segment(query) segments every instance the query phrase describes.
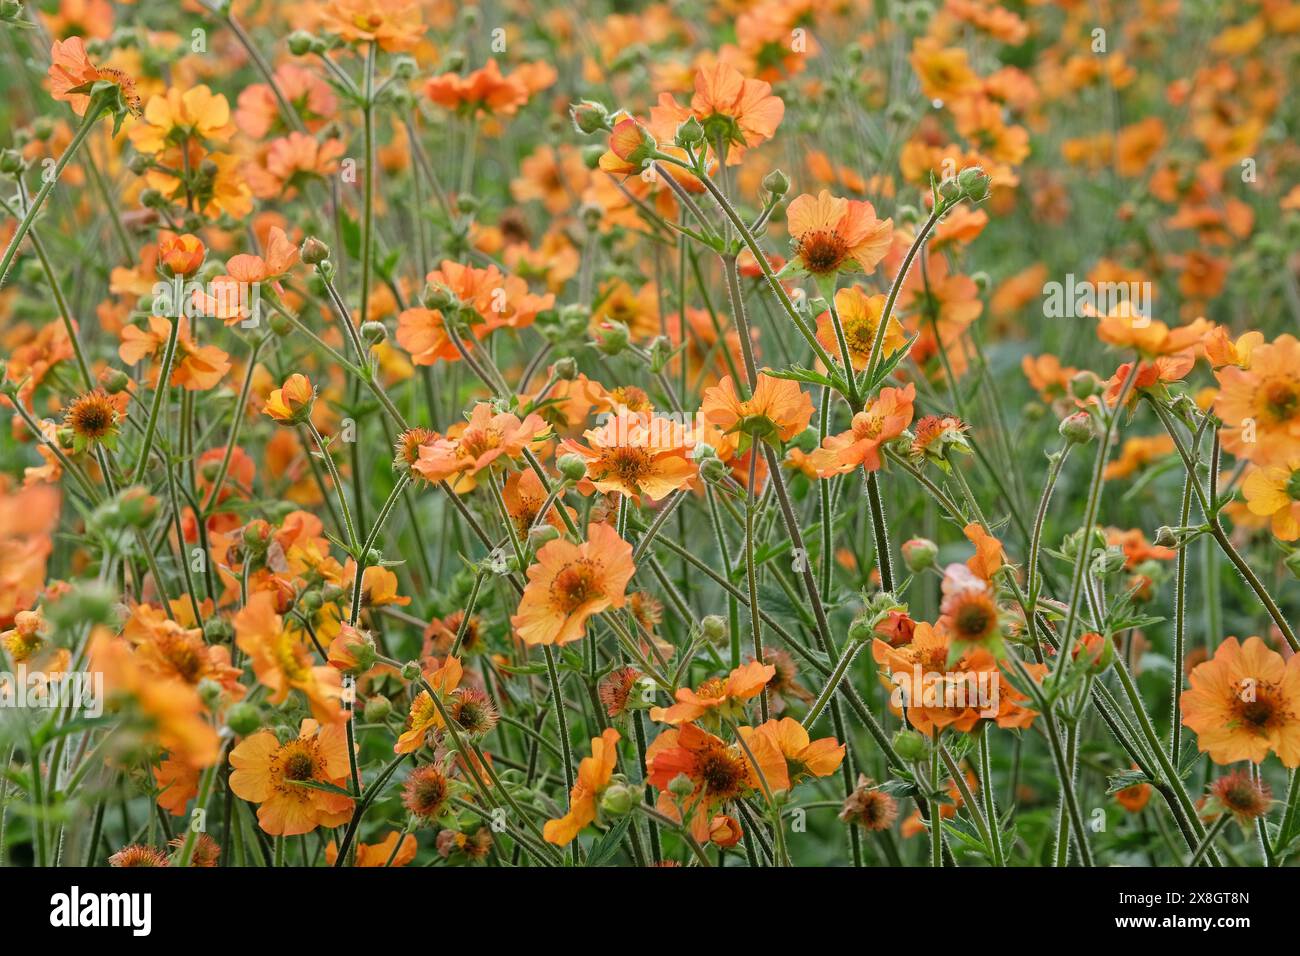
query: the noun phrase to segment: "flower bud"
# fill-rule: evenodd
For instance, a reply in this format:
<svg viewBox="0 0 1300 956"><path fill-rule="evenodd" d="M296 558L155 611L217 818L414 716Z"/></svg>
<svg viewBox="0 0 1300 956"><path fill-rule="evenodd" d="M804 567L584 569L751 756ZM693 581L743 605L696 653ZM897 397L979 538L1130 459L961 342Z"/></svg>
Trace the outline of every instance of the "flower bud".
<svg viewBox="0 0 1300 956"><path fill-rule="evenodd" d="M556 463L561 475L568 481L577 482L586 476L586 461L582 456L571 453L566 453L558 458Z"/></svg>
<svg viewBox="0 0 1300 956"><path fill-rule="evenodd" d="M685 798L690 796L694 791L694 784L690 777L684 773L678 773L669 783L667 788L670 793L679 798Z"/></svg>
<svg viewBox="0 0 1300 956"><path fill-rule="evenodd" d="M1081 401L1085 400L1094 395L1100 390L1102 383L1096 374L1088 370L1082 370L1075 373L1070 382L1070 392L1073 397Z"/></svg>
<svg viewBox="0 0 1300 956"><path fill-rule="evenodd" d="M330 250L328 246L316 237L309 237L303 241L300 250L300 256L303 262L309 265L318 266L329 258Z"/></svg>
<svg viewBox="0 0 1300 956"><path fill-rule="evenodd" d="M987 173L979 166L971 166L960 171L957 176L957 184L964 196L973 202L978 203L988 198L991 188L991 180Z"/></svg>
<svg viewBox="0 0 1300 956"><path fill-rule="evenodd" d="M304 56L310 52L315 41L315 36L304 30L295 30L287 37L287 44L290 51L294 56Z"/></svg>
<svg viewBox="0 0 1300 956"><path fill-rule="evenodd" d="M905 565L914 573L919 573L934 565L938 550L938 546L931 540L924 538L912 538L902 544L900 548Z"/></svg>
<svg viewBox="0 0 1300 956"><path fill-rule="evenodd" d="M383 322L371 320L363 323L360 329L360 333L363 340L370 345L377 345L383 342L387 336L387 329Z"/></svg>
<svg viewBox="0 0 1300 956"><path fill-rule="evenodd" d="M585 135L591 135L602 130L610 130L610 119L607 109L601 104L593 101L583 100L570 106L570 116L577 131Z"/></svg>
<svg viewBox="0 0 1300 956"><path fill-rule="evenodd" d="M401 676L404 680L409 682L417 680L421 675L422 672L419 663L415 661L409 661L402 666L401 671Z"/></svg>
<svg viewBox="0 0 1300 956"><path fill-rule="evenodd" d="M630 813L642 797L642 791L638 788L625 783L615 783L610 784L605 790L601 797L600 808L603 813L612 817L620 817Z"/></svg>
<svg viewBox="0 0 1300 956"><path fill-rule="evenodd" d="M1088 444L1095 436L1095 429L1091 415L1086 411L1080 411L1068 416L1061 421L1058 432L1067 441L1074 444Z"/></svg>
<svg viewBox="0 0 1300 956"><path fill-rule="evenodd" d="M761 183L762 187L774 198L784 196L790 190L790 181L781 169L774 169L764 177Z"/></svg>
<svg viewBox="0 0 1300 956"><path fill-rule="evenodd" d="M626 349L630 342L630 332L627 326L620 322L614 321L607 321L602 323L595 336L597 347L605 354L611 356L618 355Z"/></svg>
<svg viewBox="0 0 1300 956"><path fill-rule="evenodd" d="M1174 529L1168 526L1161 526L1154 532L1153 543L1157 546L1171 548L1177 548L1179 545L1178 537Z"/></svg>
<svg viewBox="0 0 1300 956"><path fill-rule="evenodd" d="M262 716L256 705L241 701L231 706L227 712L227 724L234 733L240 736L247 736L258 730L262 724Z"/></svg>
<svg viewBox="0 0 1300 956"><path fill-rule="evenodd" d="M373 695L366 701L363 714L366 723L382 723L392 711L391 701L383 695Z"/></svg>
<svg viewBox="0 0 1300 956"><path fill-rule="evenodd" d="M727 620L720 615L713 614L703 617L700 623L702 636L710 645L717 646L721 644L727 639L728 633Z"/></svg>
<svg viewBox="0 0 1300 956"><path fill-rule="evenodd" d="M677 127L675 141L681 147L693 147L703 142L705 135L705 130L693 114Z"/></svg>
<svg viewBox="0 0 1300 956"><path fill-rule="evenodd" d="M927 742L925 736L914 730L900 730L894 735L892 743L895 751L902 760L909 762L914 762L919 760L925 755Z"/></svg>

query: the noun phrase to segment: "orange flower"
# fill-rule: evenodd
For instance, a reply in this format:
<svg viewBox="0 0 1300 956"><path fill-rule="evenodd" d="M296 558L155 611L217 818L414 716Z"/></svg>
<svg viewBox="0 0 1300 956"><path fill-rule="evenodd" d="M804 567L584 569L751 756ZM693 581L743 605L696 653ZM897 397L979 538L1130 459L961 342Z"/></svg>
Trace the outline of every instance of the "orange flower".
<svg viewBox="0 0 1300 956"><path fill-rule="evenodd" d="M649 710L651 720L675 725L698 720L706 715L715 718L737 718L744 714L745 702L760 694L775 675L777 669L772 665L752 661L731 671L726 679L714 678L707 681L694 691L686 687L679 688L675 693L676 703L667 708L655 707Z"/></svg>
<svg viewBox="0 0 1300 956"><path fill-rule="evenodd" d="M282 704L292 690L300 690L307 699L314 717L323 724L335 724L348 716L340 709L341 683L339 672L328 665L312 666L310 653L284 626L283 620L275 611L273 595L265 590L251 594L246 605L234 617L237 646L249 656L257 680L269 690L271 704Z"/></svg>
<svg viewBox="0 0 1300 956"><path fill-rule="evenodd" d="M72 36L64 40L55 40L51 48L51 64L48 70L51 96L56 100L67 102L77 115L83 115L90 102L89 90L94 83L102 81L117 85L121 91L122 100L131 112L138 115L140 111L140 99L137 93L134 80L120 70L96 67L88 58L82 37Z"/></svg>
<svg viewBox="0 0 1300 956"><path fill-rule="evenodd" d="M729 434L743 432L742 445L749 438L769 439L774 436L786 442L806 429L812 416L813 406L810 398L794 381L777 378L760 371L753 395L747 400L740 400L730 375L723 377L717 385L707 388L703 395L701 411L707 421Z"/></svg>
<svg viewBox="0 0 1300 956"><path fill-rule="evenodd" d="M406 866L414 859L418 848L418 842L414 834L403 834L394 830L381 842L377 844L358 843L355 866L373 868ZM333 867L338 859L338 845L332 840L327 846L325 852L326 865Z"/></svg>
<svg viewBox="0 0 1300 956"><path fill-rule="evenodd" d="M412 50L420 41L425 30L421 17L420 4L415 0L331 0L321 11L322 28L352 43L362 44L374 42L383 50L389 52L400 52Z"/></svg>
<svg viewBox="0 0 1300 956"><path fill-rule="evenodd" d="M225 96L213 92L208 86L201 84L182 91L179 87L169 87L165 94L151 96L145 108L142 120L132 126L129 135L132 144L140 153L157 154L187 138L192 138L200 142L227 140L234 131L229 105Z"/></svg>
<svg viewBox="0 0 1300 956"><path fill-rule="evenodd" d="M476 404L467 425L458 437L443 437L421 446L419 460L412 466L413 470L431 482L443 481L454 476L473 477L494 464L503 456L509 459L518 459L531 446L549 435L550 428L538 414L529 414L521 421L516 415L506 412L495 413L492 404L481 402Z"/></svg>
<svg viewBox="0 0 1300 956"><path fill-rule="evenodd" d="M1182 352L1199 344L1210 328L1210 323L1201 317L1186 325L1171 329L1164 323L1139 314L1130 302L1125 301L1099 320L1097 334L1101 341L1120 347L1132 348L1148 358Z"/></svg>
<svg viewBox="0 0 1300 956"><path fill-rule="evenodd" d="M969 65L966 50L960 47L943 47L940 40L934 37L926 36L916 40L910 57L910 61L919 78L923 94L933 100L956 100L979 89L979 78Z"/></svg>
<svg viewBox="0 0 1300 956"><path fill-rule="evenodd" d="M1300 766L1300 654L1285 660L1258 637L1250 637L1243 643L1230 636L1217 647L1213 658L1195 667L1189 677L1190 688L1181 697L1182 723L1197 734L1199 749L1220 765L1245 760L1261 763L1271 750L1289 768Z"/></svg>
<svg viewBox="0 0 1300 956"><path fill-rule="evenodd" d="M296 424L307 420L310 415L315 396L315 388L304 374L294 373L288 377L280 387L271 391L263 407L263 413L283 424Z"/></svg>
<svg viewBox="0 0 1300 956"><path fill-rule="evenodd" d="M873 206L867 202L835 197L824 189L815 197L804 193L793 200L787 210L787 223L795 254L781 274L809 274L819 277L829 277L841 272L871 273L889 250L893 237L893 219L877 220Z"/></svg>
<svg viewBox="0 0 1300 956"><path fill-rule="evenodd" d="M994 573L1006 563L1006 556L1002 543L996 538L986 532L980 524L971 522L962 531L976 548L976 555L967 560L967 567L975 574L986 582L991 580Z"/></svg>
<svg viewBox="0 0 1300 956"><path fill-rule="evenodd" d="M566 644L584 637L587 619L610 608L624 607L627 585L634 572L631 545L621 539L610 525L593 522L588 529L588 540L577 546L562 537L548 542L537 552L536 561L527 571L528 582L511 623L525 644Z"/></svg>
<svg viewBox="0 0 1300 956"><path fill-rule="evenodd" d="M806 729L797 721L788 717L768 721L755 728L743 726L736 729L753 751L755 738L764 736L775 750L782 754L786 762L788 782L792 785L807 777L828 777L840 767L846 752L846 746L829 736L812 742ZM769 785L774 786L769 779Z"/></svg>
<svg viewBox="0 0 1300 956"><path fill-rule="evenodd" d="M1151 463L1171 454L1175 448L1173 438L1166 433L1151 436L1139 436L1126 439L1117 458L1107 464L1104 475L1107 480L1114 478L1128 477Z"/></svg>
<svg viewBox="0 0 1300 956"><path fill-rule="evenodd" d="M638 500L642 494L657 502L674 491L688 486L696 472L696 465L688 456L686 433L682 425L662 417L625 411L620 411L607 418L601 427L584 432L585 445L569 439L563 442L564 449L582 457L587 464L586 479L595 490L602 493L618 492Z"/></svg>
<svg viewBox="0 0 1300 956"><path fill-rule="evenodd" d="M346 787L349 773L346 733L342 726L333 724L322 727L314 720L304 719L298 736L282 745L271 731L261 730L244 739L230 754L230 789L243 800L258 804L258 821L263 830L274 836L293 836L311 832L319 826L336 827L347 821L352 815L354 800L341 794L300 785L305 782L327 783L337 787Z"/></svg>
<svg viewBox="0 0 1300 956"><path fill-rule="evenodd" d="M838 435L830 436L823 440L822 447L808 455L808 462L820 479L846 473L860 466L869 471L878 471L882 465L879 450L883 444L901 435L912 421L915 386L910 383L901 389L890 387L884 388L868 407L854 415L850 429Z"/></svg>
<svg viewBox="0 0 1300 956"><path fill-rule="evenodd" d="M883 312L886 296L882 294L868 295L858 287L854 286L838 290L835 295L835 303L854 368L859 371L866 369ZM891 315L882 344L881 358L887 358L907 344L907 338L902 326L895 317ZM823 347L838 357L838 339L835 333L831 313L827 310L817 317L816 336Z"/></svg>
<svg viewBox="0 0 1300 956"><path fill-rule="evenodd" d="M761 80L747 79L732 65L720 60L711 66L697 70L694 79L695 91L691 101L691 111L705 128L706 140L711 145L720 140L741 149L728 150L727 163L733 166L741 161L743 148L757 146L773 136L784 115L785 106L782 100L773 94L771 85Z"/></svg>
<svg viewBox="0 0 1300 956"><path fill-rule="evenodd" d="M577 779L570 793L569 811L561 818L548 820L543 826L543 837L547 842L563 846L575 839L581 830L596 819L598 800L610 781L618 760L617 745L622 736L614 728L606 728L600 737L591 739L591 756L582 759L578 769Z"/></svg>
<svg viewBox="0 0 1300 956"><path fill-rule="evenodd" d="M507 116L514 115L530 98L530 89L517 74L503 75L495 59L489 59L485 66L464 76L453 71L426 79L424 88L426 96L433 102L448 109L467 115L486 113Z"/></svg>
<svg viewBox="0 0 1300 956"><path fill-rule="evenodd" d="M699 841L707 840L710 821L715 812L731 801L760 789L764 781L772 791L788 789L786 759L767 736L754 734L746 742L753 760L739 744L730 744L689 722L678 728L668 728L646 750L647 781L659 791L657 806L660 811L675 820L682 820L688 815L692 836ZM683 775L693 783L692 793L679 800L666 788L678 775Z"/></svg>
<svg viewBox="0 0 1300 956"><path fill-rule="evenodd" d="M394 752L399 754L412 753L423 745L429 732L445 726L441 713L428 690L422 690L411 702L405 729L394 746ZM424 673L424 680L435 693L439 694L440 700L451 695L458 687L464 674L459 658L448 656L441 664Z"/></svg>
<svg viewBox="0 0 1300 956"><path fill-rule="evenodd" d="M220 743L217 733L205 717L203 704L195 688L180 680L160 678L157 673L144 667L126 640L112 637L105 631L99 631L92 636L89 647L90 673L102 673L105 692L110 695L124 695L142 717L148 742L170 752L176 759L198 768L211 766L220 756Z"/></svg>
<svg viewBox="0 0 1300 956"><path fill-rule="evenodd" d="M1256 460L1266 455L1273 458L1286 457L1300 453L1300 340L1285 333L1270 343L1256 345L1248 351L1249 368L1240 368L1233 365L1216 370L1220 390L1214 406L1215 413L1224 421L1224 447L1236 455Z"/></svg>
<svg viewBox="0 0 1300 956"><path fill-rule="evenodd" d="M158 250L158 261L172 275L189 276L198 270L204 261L206 250L203 243L198 237L188 233L180 235L162 229L159 233Z"/></svg>
<svg viewBox="0 0 1300 956"><path fill-rule="evenodd" d="M1247 474L1242 487L1247 507L1252 514L1270 518L1273 534L1281 541L1294 541L1300 538L1300 455L1293 455L1281 460L1278 464L1254 465Z"/></svg>

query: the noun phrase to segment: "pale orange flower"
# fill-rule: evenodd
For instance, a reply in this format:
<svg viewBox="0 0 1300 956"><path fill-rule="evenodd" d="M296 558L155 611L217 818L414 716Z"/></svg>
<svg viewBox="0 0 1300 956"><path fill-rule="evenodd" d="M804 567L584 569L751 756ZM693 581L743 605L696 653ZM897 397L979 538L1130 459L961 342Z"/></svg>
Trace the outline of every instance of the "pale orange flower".
<svg viewBox="0 0 1300 956"><path fill-rule="evenodd" d="M760 694L776 674L775 666L752 661L731 671L727 678L712 678L693 690L687 687L678 688L675 694L676 703L667 708L655 707L650 709L649 716L653 720L674 725L695 721L706 716L735 718L743 715L745 702Z"/></svg>
<svg viewBox="0 0 1300 956"><path fill-rule="evenodd" d="M746 435L764 439L774 436L786 442L806 429L811 419L813 407L810 397L793 381L759 373L755 390L749 399L741 400L730 376L723 377L716 386L709 387L703 394L701 411L706 420L726 433L742 432Z"/></svg>
<svg viewBox="0 0 1300 956"><path fill-rule="evenodd" d="M1250 637L1243 643L1230 636L1216 648L1213 658L1193 668L1189 677L1190 688L1181 695L1182 724L1197 734L1198 748L1219 765L1245 760L1261 763L1270 751L1276 753L1283 764L1291 769L1300 766L1300 655L1292 655L1288 661L1267 647L1259 637Z"/></svg>
<svg viewBox="0 0 1300 956"><path fill-rule="evenodd" d="M900 436L912 421L916 387L910 383L902 388L886 387L865 409L855 414L849 431L823 439L822 447L806 456L808 464L821 479L846 473L858 467L871 471L879 470L882 465L879 448L887 442Z"/></svg>
<svg viewBox="0 0 1300 956"><path fill-rule="evenodd" d="M588 539L578 546L561 537L546 543L537 553L535 563L528 568L528 582L511 623L525 644L566 644L584 637L587 619L610 608L622 608L626 601L626 588L634 572L631 545L621 539L609 524L593 523L588 527Z"/></svg>
<svg viewBox="0 0 1300 956"><path fill-rule="evenodd" d="M411 469L430 481L436 482L459 476L471 478L503 458L518 460L529 447L549 436L550 428L538 414L529 414L522 420L508 412L497 413L489 403L476 403L467 425L458 437L443 437L421 446L419 458Z"/></svg>
<svg viewBox="0 0 1300 956"><path fill-rule="evenodd" d="M665 418L622 410L608 417L600 427L584 432L585 445L567 438L563 443L564 450L579 455L587 464L586 479L595 490L602 493L616 492L637 499L644 495L655 502L689 485L696 472L696 466L688 456L687 439L683 425Z"/></svg>
<svg viewBox="0 0 1300 956"><path fill-rule="evenodd" d="M596 819L597 803L603 791L609 784L618 759L617 745L622 736L614 728L607 728L597 737L591 739L591 756L583 758L579 765L576 782L571 790L568 812L560 818L548 820L543 826L543 837L547 842L563 846L575 839L581 830Z"/></svg>
<svg viewBox="0 0 1300 956"><path fill-rule="evenodd" d="M871 273L888 252L893 241L893 220L878 220L871 203L832 196L828 191L822 189L816 198L807 193L796 197L787 208L787 224L793 246L794 256L782 273L805 273L820 277L829 277L841 272Z"/></svg>
<svg viewBox="0 0 1300 956"><path fill-rule="evenodd" d="M354 802L351 798L331 791L299 785L303 783L325 783L345 789L348 783L349 767L346 732L342 725L319 726L315 720L304 719L297 737L282 744L269 730L260 730L241 741L230 753L230 790L242 799L258 804L258 823L264 831L275 836L292 836L313 832L318 826L337 827L351 819Z"/></svg>

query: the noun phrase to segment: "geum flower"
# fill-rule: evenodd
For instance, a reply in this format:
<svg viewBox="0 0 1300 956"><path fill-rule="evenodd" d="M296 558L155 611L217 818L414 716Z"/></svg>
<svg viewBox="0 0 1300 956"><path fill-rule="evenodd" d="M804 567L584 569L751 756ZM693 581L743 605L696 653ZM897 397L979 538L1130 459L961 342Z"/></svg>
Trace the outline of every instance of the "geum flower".
<svg viewBox="0 0 1300 956"><path fill-rule="evenodd" d="M790 788L785 757L766 735L753 735L746 742L749 753L738 743L730 744L690 723L677 728L668 728L646 750L647 781L658 790L657 808L672 819L686 822L693 837L699 841L707 841L710 822L715 812L731 801L766 788L773 793ZM667 788L680 774L690 781L693 790L680 800Z"/></svg>
<svg viewBox="0 0 1300 956"><path fill-rule="evenodd" d="M298 690L306 697L314 717L324 725L342 721L346 716L340 707L341 683L339 671L327 665L313 666L307 648L285 628L283 620L276 612L274 597L270 591L260 591L251 595L246 605L235 616L236 645L248 655L258 681L270 691L269 702L276 705L283 704L292 690Z"/></svg>
<svg viewBox="0 0 1300 956"><path fill-rule="evenodd" d="M752 661L731 671L726 678L710 678L693 691L687 687L678 688L675 693L676 703L666 708L656 707L650 709L649 715L652 720L675 725L696 721L708 717L714 720L738 718L744 714L745 703L762 692L775 675L777 669L772 665Z"/></svg>
<svg viewBox="0 0 1300 956"><path fill-rule="evenodd" d="M564 449L581 457L586 463L586 481L597 491L603 493L615 492L637 500L643 495L655 501L689 485L698 469L688 454L685 430L681 424L659 416L620 411L607 418L599 428L587 430L583 435L587 445L567 438L563 443Z"/></svg>
<svg viewBox="0 0 1300 956"><path fill-rule="evenodd" d="M90 95L96 83L108 83L118 87L122 104L128 112L138 115L141 110L141 102L133 79L120 70L95 66L88 58L82 37L72 36L64 40L55 40L51 48L51 64L47 73L51 96L58 101L66 102L78 116L83 116L90 103Z"/></svg>
<svg viewBox="0 0 1300 956"><path fill-rule="evenodd" d="M198 345L189 335L189 320L183 316L174 320L180 323L177 336L177 350L169 385L182 387L189 391L205 391L214 388L223 381L231 366L228 354L215 345ZM152 315L147 318L148 330L132 325L123 326L120 334L122 341L117 354L125 364L134 365L145 358L158 355L164 348L170 336L171 325L169 319ZM153 369L152 374L154 388L160 369Z"/></svg>
<svg viewBox="0 0 1300 956"><path fill-rule="evenodd" d="M576 545L564 538L557 538L543 545L527 572L528 581L511 622L521 640L530 645L566 644L584 637L587 619L610 608L622 608L626 601L626 589L635 569L632 560L632 548L609 524L593 523L588 527L588 540Z"/></svg>
<svg viewBox="0 0 1300 956"><path fill-rule="evenodd" d="M412 467L413 471L433 483L456 477L471 479L503 458L518 460L532 445L549 437L550 427L539 415L532 413L521 419L509 412L496 412L491 403L476 403L465 429L456 437L441 437L426 445L421 446L419 458Z"/></svg>
<svg viewBox="0 0 1300 956"><path fill-rule="evenodd" d="M813 408L811 400L796 382L760 372L752 395L747 399L740 399L731 376L724 376L716 386L709 387L703 394L701 411L707 421L727 434L741 432L741 452L745 449L751 439L788 441L806 429L811 419Z"/></svg>
<svg viewBox="0 0 1300 956"><path fill-rule="evenodd" d="M400 754L411 753L419 749L424 743L429 732L446 727L441 712L427 688L419 692L412 701L406 723L406 728L394 746L394 753ZM463 669L459 658L448 656L442 663L423 674L424 680L441 701L448 697L458 688L463 675Z"/></svg>
<svg viewBox="0 0 1300 956"><path fill-rule="evenodd" d="M319 783L346 788L349 771L346 731L340 723L322 726L312 719L304 719L297 737L282 744L269 730L260 730L241 741L230 753L231 772L229 782L231 791L242 799L258 804L258 821L263 830L274 836L293 836L311 832L319 826L337 827L351 818L354 800L342 794L301 784Z"/></svg>
<svg viewBox="0 0 1300 956"><path fill-rule="evenodd" d="M1300 765L1300 654L1285 660L1258 637L1247 638L1243 644L1231 636L1216 648L1213 658L1195 667L1189 676L1190 688L1181 695L1182 724L1197 734L1198 747L1216 763L1228 764L1244 760L1261 763L1270 751L1276 753L1284 765L1292 769Z"/></svg>
<svg viewBox="0 0 1300 956"><path fill-rule="evenodd" d="M1251 468L1242 484L1248 510L1253 514L1269 518L1273 534L1281 541L1294 541L1300 538L1300 455L1292 455L1276 463L1262 464Z"/></svg>
<svg viewBox="0 0 1300 956"><path fill-rule="evenodd" d="M874 208L869 202L834 197L825 189L816 197L804 193L793 200L787 210L787 224L793 248L793 257L782 270L782 276L805 274L828 279L842 272L871 273L888 252L893 240L893 219L878 220Z"/></svg>
<svg viewBox="0 0 1300 956"><path fill-rule="evenodd" d="M835 305L849 349L850 357L855 370L862 371L867 368L887 298L884 294L869 295L854 285L837 291L834 297ZM881 358L885 360L907 344L907 337L902 326L895 317L891 316L882 343ZM838 339L833 328L833 318L829 309L817 317L816 337L823 347L834 354L838 354Z"/></svg>
<svg viewBox="0 0 1300 956"><path fill-rule="evenodd" d="M1028 698L1015 689L1000 671L993 655L983 647L971 648L950 664L952 636L943 626L918 621L909 644L895 647L878 638L873 640L873 657L881 669L881 681L892 690L890 708L896 715L905 716L914 729L930 737L935 730L951 729L970 733L983 719L991 719L1002 728L1024 728L1031 724L1038 713L1022 705ZM1026 663L1025 668L1036 681L1046 671L1045 665Z"/></svg>
<svg viewBox="0 0 1300 956"><path fill-rule="evenodd" d="M577 779L571 790L568 812L562 817L549 820L543 825L543 837L547 842L563 846L575 839L581 830L596 819L598 801L610 782L618 760L617 745L622 736L614 728L607 728L597 737L591 739L591 755L582 759L579 765Z"/></svg>
<svg viewBox="0 0 1300 956"><path fill-rule="evenodd" d="M764 738L786 761L788 782L793 785L808 777L828 777L840 767L846 752L846 745L839 743L833 736L812 741L806 729L796 720L785 717L766 721L757 727L739 726L737 731L755 753L756 738Z"/></svg>
<svg viewBox="0 0 1300 956"><path fill-rule="evenodd" d="M860 466L869 472L879 470L882 465L880 450L882 445L900 436L912 422L915 386L910 383L901 389L887 386L864 410L855 413L849 431L825 438L820 448L808 455L808 462L820 478L847 473Z"/></svg>
<svg viewBox="0 0 1300 956"><path fill-rule="evenodd" d="M1274 458L1300 455L1300 340L1285 333L1270 343L1256 345L1248 351L1248 368L1229 366L1215 371L1220 386L1213 410L1224 421L1223 446L1237 456L1256 460L1265 455Z"/></svg>

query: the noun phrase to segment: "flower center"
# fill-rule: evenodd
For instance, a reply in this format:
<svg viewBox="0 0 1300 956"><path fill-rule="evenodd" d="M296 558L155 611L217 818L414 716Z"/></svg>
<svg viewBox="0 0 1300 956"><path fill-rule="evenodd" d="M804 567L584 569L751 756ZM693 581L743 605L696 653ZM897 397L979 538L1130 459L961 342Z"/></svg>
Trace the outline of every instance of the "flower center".
<svg viewBox="0 0 1300 956"><path fill-rule="evenodd" d="M816 274L834 272L843 261L848 251L844 241L836 232L819 230L805 235L799 242L798 254L809 271Z"/></svg>
<svg viewBox="0 0 1300 956"><path fill-rule="evenodd" d="M1264 399L1266 408L1273 417L1280 421L1285 421L1294 416L1300 406L1300 396L1292 385L1286 382L1276 381L1268 384L1264 390Z"/></svg>
<svg viewBox="0 0 1300 956"><path fill-rule="evenodd" d="M565 614L570 614L591 600L602 596L603 592L594 567L585 562L580 562L563 569L556 577L552 585L552 595L555 606Z"/></svg>

